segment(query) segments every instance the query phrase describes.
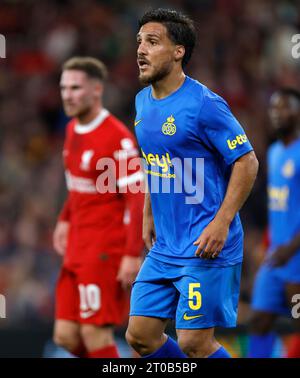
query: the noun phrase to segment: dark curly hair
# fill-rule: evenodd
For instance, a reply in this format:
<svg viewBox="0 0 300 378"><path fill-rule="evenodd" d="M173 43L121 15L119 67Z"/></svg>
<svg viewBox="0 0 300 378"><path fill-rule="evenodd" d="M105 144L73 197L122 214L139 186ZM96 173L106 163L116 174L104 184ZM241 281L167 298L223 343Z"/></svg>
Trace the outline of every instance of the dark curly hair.
<svg viewBox="0 0 300 378"><path fill-rule="evenodd" d="M168 34L169 38L176 44L184 46L185 50L185 54L182 61L183 68L189 61L191 57L196 41L196 33L193 21L185 15L179 12L174 10L166 9L159 8L159 9L150 10L143 15L139 21L139 28L149 22L157 22L162 24L166 27Z"/></svg>

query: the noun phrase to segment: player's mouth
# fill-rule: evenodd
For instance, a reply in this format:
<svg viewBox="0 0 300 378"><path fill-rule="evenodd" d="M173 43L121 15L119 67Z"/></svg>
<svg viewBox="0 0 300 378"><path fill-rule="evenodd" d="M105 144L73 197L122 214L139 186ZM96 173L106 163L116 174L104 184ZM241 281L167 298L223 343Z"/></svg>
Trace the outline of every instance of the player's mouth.
<svg viewBox="0 0 300 378"><path fill-rule="evenodd" d="M143 71L149 67L150 65L149 61L144 58L138 58L137 61L138 66L141 71Z"/></svg>
<svg viewBox="0 0 300 378"><path fill-rule="evenodd" d="M66 103L65 101L64 106L67 108L71 108L69 109L74 108L75 104L71 103Z"/></svg>

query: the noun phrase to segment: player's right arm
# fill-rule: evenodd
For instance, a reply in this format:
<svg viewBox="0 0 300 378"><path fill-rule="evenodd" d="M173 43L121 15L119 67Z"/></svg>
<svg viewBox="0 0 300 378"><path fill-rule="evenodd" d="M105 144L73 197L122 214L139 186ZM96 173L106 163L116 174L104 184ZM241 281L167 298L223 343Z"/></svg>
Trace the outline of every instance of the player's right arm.
<svg viewBox="0 0 300 378"><path fill-rule="evenodd" d="M64 256L66 250L67 244L70 225L70 201L68 197L64 204L63 208L59 216L53 235L53 245L55 250L59 255Z"/></svg>
<svg viewBox="0 0 300 378"><path fill-rule="evenodd" d="M143 239L146 246L148 250L150 250L156 238L155 233L154 221L153 218L151 205L150 194L148 191L145 194L144 206L143 215Z"/></svg>

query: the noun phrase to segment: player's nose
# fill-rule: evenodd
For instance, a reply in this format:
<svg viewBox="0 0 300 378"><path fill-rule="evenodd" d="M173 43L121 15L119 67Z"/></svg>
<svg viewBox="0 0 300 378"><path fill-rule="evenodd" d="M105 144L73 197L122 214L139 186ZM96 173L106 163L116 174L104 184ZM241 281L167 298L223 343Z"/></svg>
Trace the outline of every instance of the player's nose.
<svg viewBox="0 0 300 378"><path fill-rule="evenodd" d="M146 47L145 43L141 42L138 46L137 52L137 56L138 58L142 57L147 54Z"/></svg>

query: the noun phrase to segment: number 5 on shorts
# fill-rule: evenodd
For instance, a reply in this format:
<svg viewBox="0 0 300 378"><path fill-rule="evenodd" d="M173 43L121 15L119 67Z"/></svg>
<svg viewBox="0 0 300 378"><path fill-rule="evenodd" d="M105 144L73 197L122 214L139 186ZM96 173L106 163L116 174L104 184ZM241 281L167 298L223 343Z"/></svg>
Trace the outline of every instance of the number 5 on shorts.
<svg viewBox="0 0 300 378"><path fill-rule="evenodd" d="M200 283L190 283L189 286L189 291L188 295L189 303L189 307L193 310L198 310L201 308L202 304L202 297L200 292L195 289L200 288Z"/></svg>

